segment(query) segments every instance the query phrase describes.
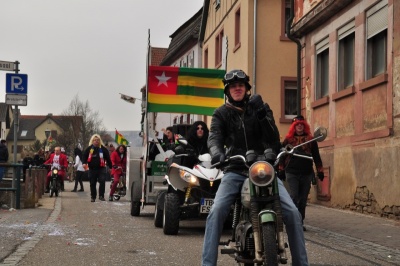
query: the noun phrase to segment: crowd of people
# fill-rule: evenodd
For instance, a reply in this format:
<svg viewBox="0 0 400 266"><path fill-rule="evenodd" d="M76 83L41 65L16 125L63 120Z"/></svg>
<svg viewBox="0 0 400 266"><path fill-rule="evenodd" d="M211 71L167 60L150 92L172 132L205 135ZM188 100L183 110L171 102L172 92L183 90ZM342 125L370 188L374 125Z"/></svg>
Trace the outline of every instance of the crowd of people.
<svg viewBox="0 0 400 266"><path fill-rule="evenodd" d="M251 87L248 76L244 71L235 69L226 73L223 80L226 103L215 110L211 118L210 130L204 121L195 121L187 132L186 137L188 144L183 148L190 150L194 158L205 153L210 153L212 160L212 164L224 162L227 157L235 155L243 155L251 149L260 154L268 147L278 153L281 147L288 145L296 146L312 139L309 125L303 116L299 115L293 118L291 126L282 143L280 141L280 135L274 119L272 111L267 103L257 94L251 95ZM298 157L288 157L279 164L279 175L278 186L284 221L286 228L293 265L308 265L304 236L305 228L303 224L307 200L312 180L316 178L312 161ZM79 192L84 191L83 180L87 174L90 185L90 194L91 202L95 202L97 197L100 201L105 201L105 183L108 176L112 175L115 181L111 187L109 194L109 201L113 201L113 195L120 177L126 170L127 156L127 149L125 145L114 146L104 144L100 135L94 133L85 149L75 148L73 166L76 172L75 185L72 192ZM223 228L224 222L229 213L230 208L241 189L243 183L246 177L244 165L233 161L224 166L224 176L215 197L213 205L207 218L202 255L202 265L216 265L219 241ZM50 164L54 166L61 166L60 174L63 181L66 174L65 170L68 166L68 159L62 147L55 147L52 153L40 149L35 155L28 154L24 159L24 165L37 165ZM312 157L315 165L317 178L323 181L324 177L322 161L318 150L318 146L314 141L302 146L299 152ZM163 130L163 136L159 141L164 151L172 150L176 153L182 152L183 147L178 141L173 127L168 127ZM8 161L8 151L4 140L0 140L0 182L3 176L4 169L1 164ZM196 163L196 159L184 161L185 166L192 167ZM157 152L151 145L149 156L153 158ZM48 192L50 173L46 180L46 192ZM288 189L284 186L283 181L287 181ZM97 191L97 182L99 186Z"/></svg>

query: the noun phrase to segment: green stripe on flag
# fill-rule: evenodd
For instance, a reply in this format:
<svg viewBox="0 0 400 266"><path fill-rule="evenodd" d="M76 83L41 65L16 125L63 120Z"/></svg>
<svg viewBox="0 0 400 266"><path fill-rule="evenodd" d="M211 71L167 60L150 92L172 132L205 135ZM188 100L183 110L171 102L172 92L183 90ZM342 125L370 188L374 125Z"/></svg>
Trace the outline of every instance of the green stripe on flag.
<svg viewBox="0 0 400 266"><path fill-rule="evenodd" d="M186 95L203 97L218 98L223 98L224 96L224 91L220 89L213 89L197 87L189 86L179 86L177 89L177 94L180 95Z"/></svg>
<svg viewBox="0 0 400 266"><path fill-rule="evenodd" d="M220 79L222 83L222 80L223 79L225 72L225 70L210 69L202 68L179 68L179 76L191 76L209 78L213 78Z"/></svg>
<svg viewBox="0 0 400 266"><path fill-rule="evenodd" d="M180 105L158 104L154 104L148 103L148 111L151 112L161 112L182 113L188 113L204 115L212 116L213 113L216 108L208 107L192 106L184 105Z"/></svg>

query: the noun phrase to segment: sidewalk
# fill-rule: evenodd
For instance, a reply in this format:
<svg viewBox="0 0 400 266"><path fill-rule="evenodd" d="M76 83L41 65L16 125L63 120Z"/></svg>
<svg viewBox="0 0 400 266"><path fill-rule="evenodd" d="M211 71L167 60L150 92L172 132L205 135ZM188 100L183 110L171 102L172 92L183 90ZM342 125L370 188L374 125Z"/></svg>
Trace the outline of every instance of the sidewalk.
<svg viewBox="0 0 400 266"><path fill-rule="evenodd" d="M315 241L314 235L318 235L319 239L323 239L321 246L330 242L340 243L339 249L346 250L349 252L358 251L363 252L367 251L376 257L395 263L395 265L400 265L400 221L391 220L389 219L371 216L350 211L324 207L319 205L309 204L306 209L306 217L304 222L307 229L305 233L306 241L311 240Z"/></svg>
<svg viewBox="0 0 400 266"><path fill-rule="evenodd" d="M0 237L1 241L0 248L0 262L4 260L4 258L8 256L12 253L23 243L30 239L37 231L49 218L55 207L56 197L50 198L46 193L39 201L40 206L36 208L20 209L19 210L13 209L10 210L0 209Z"/></svg>

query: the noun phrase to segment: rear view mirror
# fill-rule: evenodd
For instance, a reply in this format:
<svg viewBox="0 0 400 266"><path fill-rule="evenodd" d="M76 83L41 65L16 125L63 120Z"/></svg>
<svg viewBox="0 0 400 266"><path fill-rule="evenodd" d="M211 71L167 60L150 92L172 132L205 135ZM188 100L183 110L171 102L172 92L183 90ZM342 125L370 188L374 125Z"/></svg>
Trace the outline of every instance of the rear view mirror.
<svg viewBox="0 0 400 266"><path fill-rule="evenodd" d="M314 137L316 141L320 142L326 139L327 135L327 129L324 127L319 127L315 129L314 133Z"/></svg>

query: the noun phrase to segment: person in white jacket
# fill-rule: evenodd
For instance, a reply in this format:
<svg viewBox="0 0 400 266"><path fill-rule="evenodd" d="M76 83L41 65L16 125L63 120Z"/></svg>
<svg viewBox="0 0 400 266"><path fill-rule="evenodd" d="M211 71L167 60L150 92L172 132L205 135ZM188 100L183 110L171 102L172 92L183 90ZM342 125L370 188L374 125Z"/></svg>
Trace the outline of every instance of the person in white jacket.
<svg viewBox="0 0 400 266"><path fill-rule="evenodd" d="M75 184L74 189L70 192L78 192L76 191L83 192L84 190L83 184L82 180L85 173L85 170L82 164L82 152L79 148L75 148L74 153L75 157L75 161L74 168L76 169L76 173ZM78 185L78 181L80 185L80 190L77 190Z"/></svg>

